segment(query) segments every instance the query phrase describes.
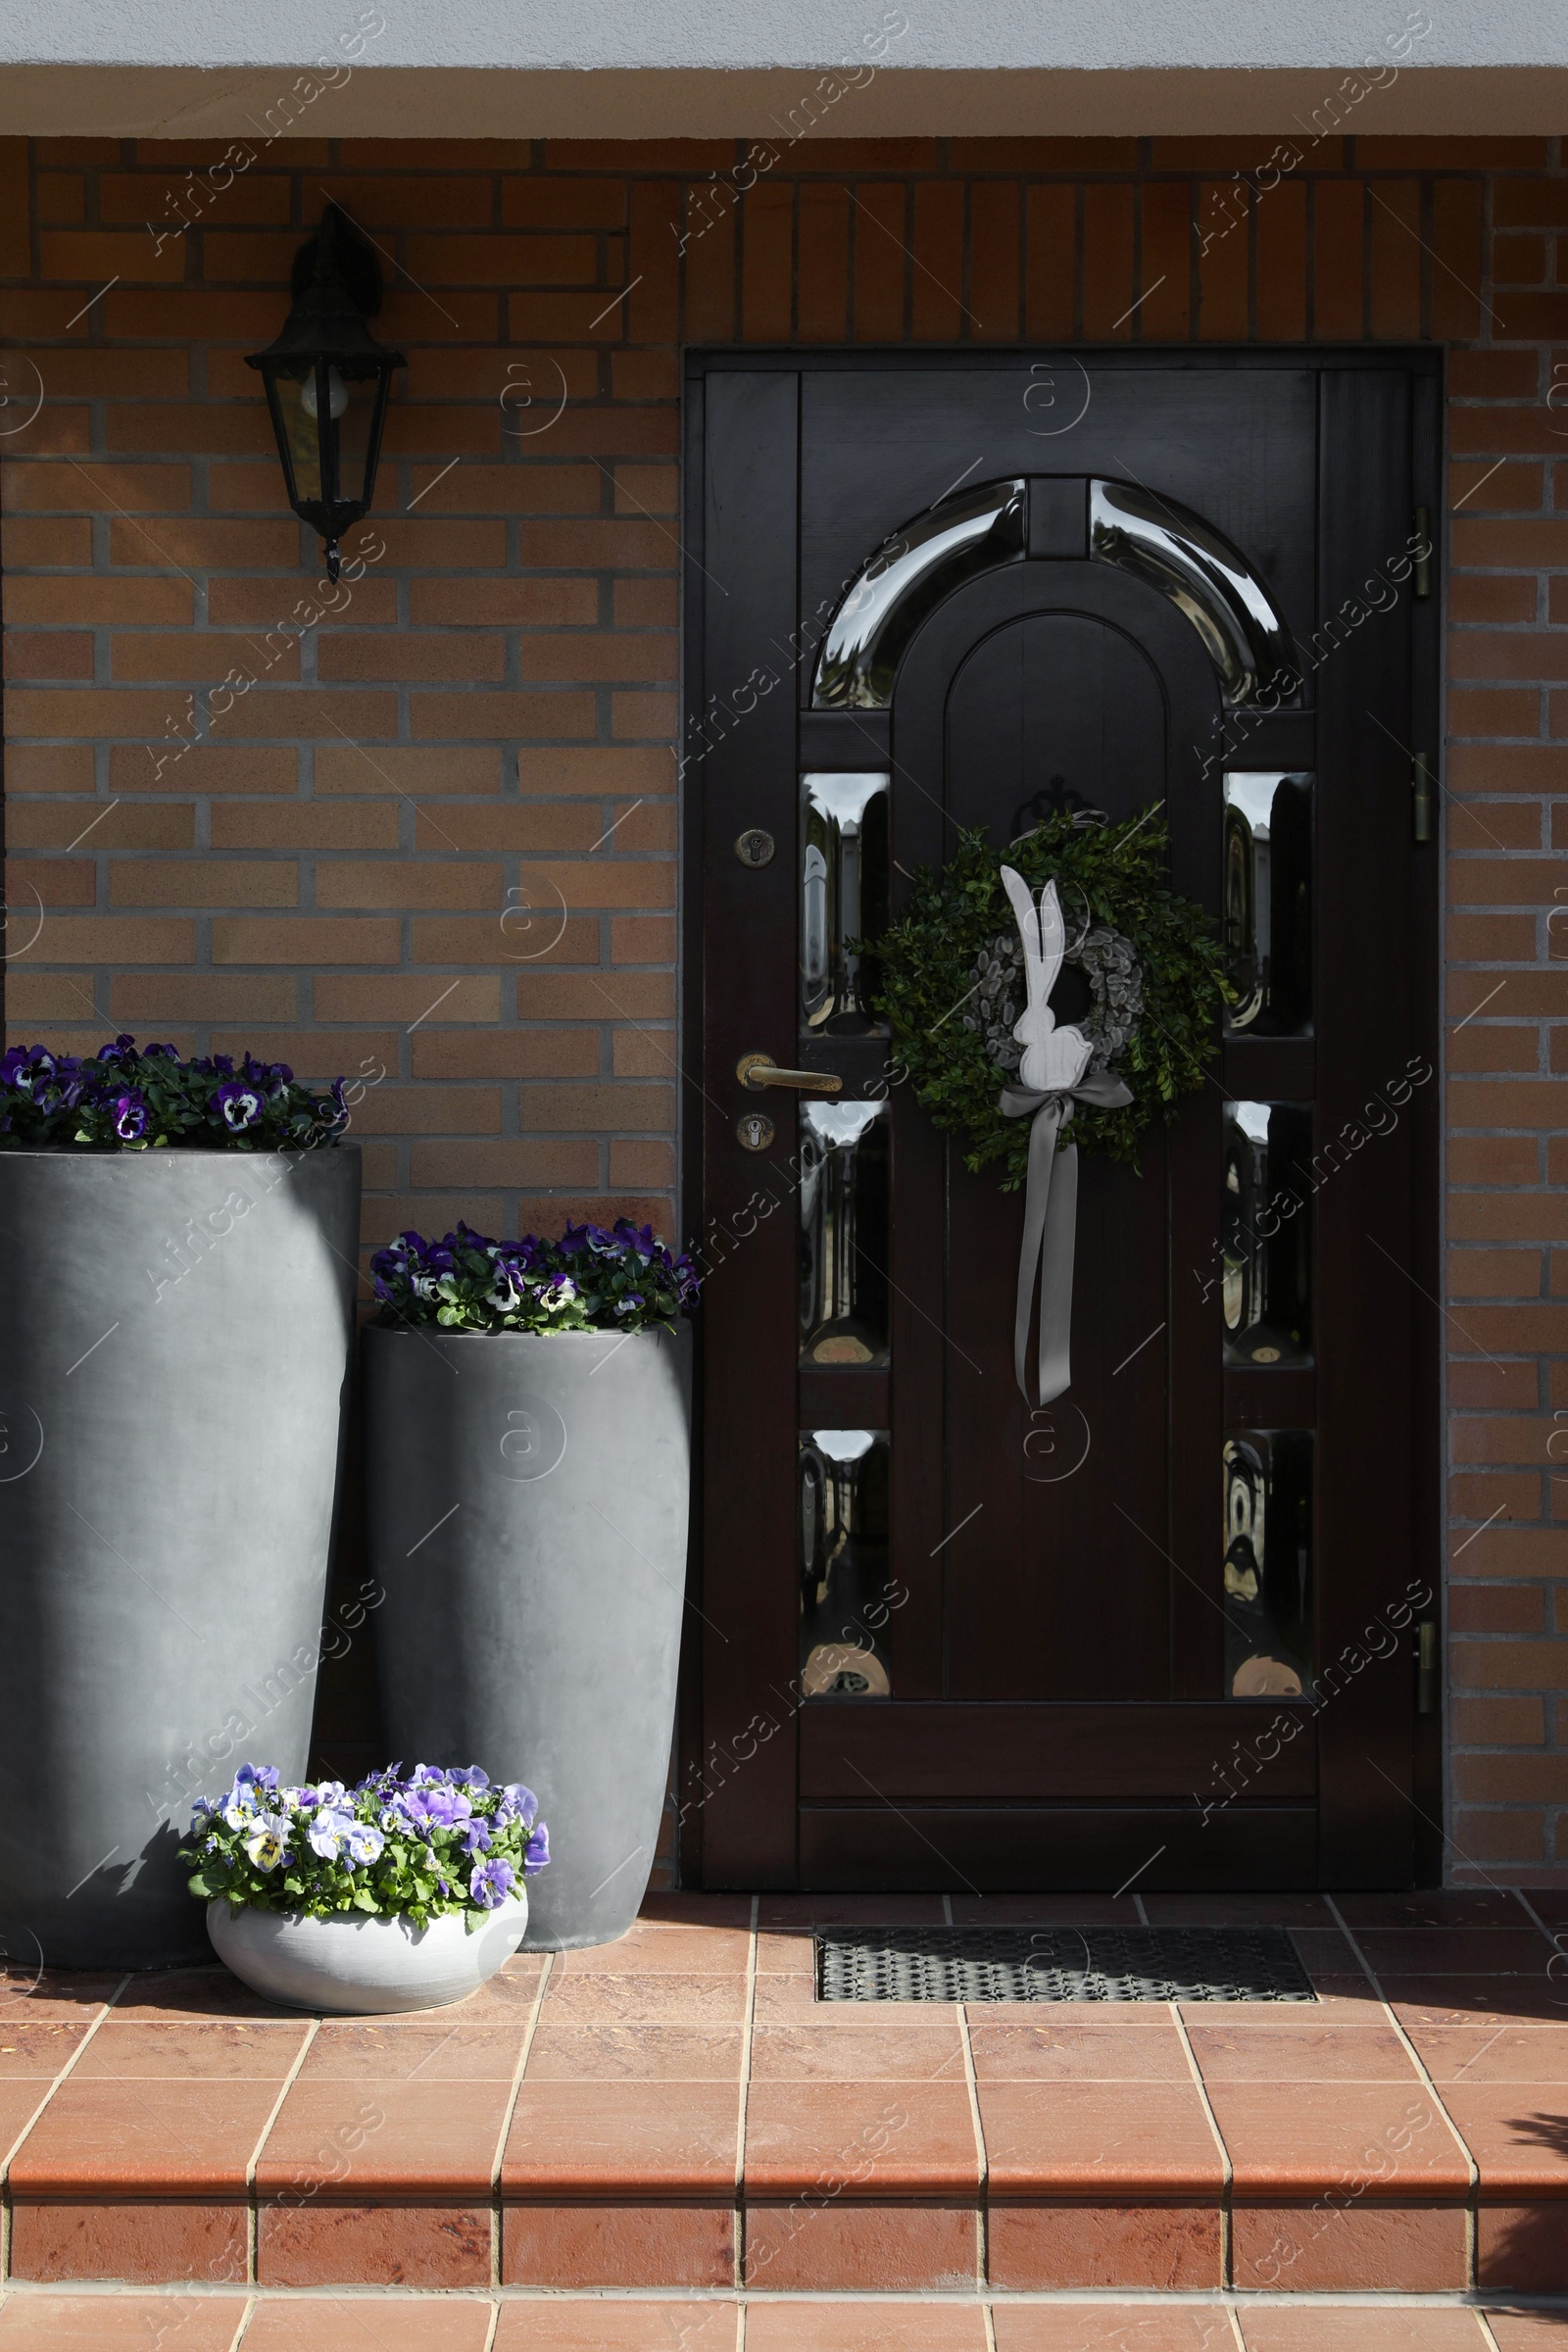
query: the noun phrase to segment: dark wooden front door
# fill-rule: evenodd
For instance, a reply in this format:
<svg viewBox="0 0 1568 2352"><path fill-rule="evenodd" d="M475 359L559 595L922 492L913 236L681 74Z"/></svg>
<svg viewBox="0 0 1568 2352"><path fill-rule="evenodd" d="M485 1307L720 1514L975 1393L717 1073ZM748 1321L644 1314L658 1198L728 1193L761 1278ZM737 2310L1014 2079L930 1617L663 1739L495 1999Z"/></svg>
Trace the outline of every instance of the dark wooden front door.
<svg viewBox="0 0 1568 2352"><path fill-rule="evenodd" d="M963 1887L1408 1884L1419 1872L1420 1624L1435 1617L1434 905L1437 592L1417 512L1434 506L1436 375L1423 357L1096 355L1078 361L969 355L696 358L688 382L688 874L687 1162L693 1231L704 1236L702 1534L681 1797L686 1870L710 1886ZM1221 920L1237 997L1208 1084L1146 1138L1138 1170L1082 1155L1070 1390L1032 1413L1013 1381L1012 1321L1022 1205L938 1133L889 1062L853 948L970 825L1004 845L1054 809L1123 819L1161 803L1174 886ZM747 1054L844 1082L836 1100L737 1077Z"/></svg>

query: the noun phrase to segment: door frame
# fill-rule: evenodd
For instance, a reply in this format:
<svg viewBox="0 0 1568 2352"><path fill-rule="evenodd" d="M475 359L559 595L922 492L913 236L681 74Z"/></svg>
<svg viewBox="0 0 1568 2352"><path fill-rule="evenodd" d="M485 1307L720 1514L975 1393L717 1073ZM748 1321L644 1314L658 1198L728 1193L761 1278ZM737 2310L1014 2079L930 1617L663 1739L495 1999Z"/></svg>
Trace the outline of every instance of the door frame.
<svg viewBox="0 0 1568 2352"><path fill-rule="evenodd" d="M699 730L706 689L701 667L710 576L704 567L706 383L709 371L964 371L983 367L1112 368L1118 372L1238 369L1405 370L1410 379L1409 438L1414 504L1436 520L1445 514L1443 480L1446 352L1443 346L1094 347L974 345L959 347L711 347L683 353L682 652L680 827L679 1201L682 1230L699 1249L709 1226L701 1142L704 1103L705 772ZM1443 1550L1444 1364L1441 1336L1443 1133L1441 883L1444 854L1442 681L1446 551L1435 544L1433 593L1410 606L1411 696L1439 781L1429 853L1409 860L1408 925L1416 965L1411 1004L1412 1035L1436 1075L1405 1106L1410 1142L1408 1327L1403 1336L1410 1371L1410 1553L1433 1587L1441 1659L1446 1653L1446 1561ZM677 1732L676 1802L680 1883L704 1885L704 1760L710 1742L704 1713L703 1640L689 1637L683 1646ZM1412 1863L1408 1884L1441 1884L1445 1836L1446 1695L1440 1687L1431 1708L1411 1715ZM703 1632L706 1353L699 1316L693 1435L693 1509L687 1615L693 1637ZM1328 493L1319 480L1319 529ZM778 1883L764 1866L756 1883Z"/></svg>

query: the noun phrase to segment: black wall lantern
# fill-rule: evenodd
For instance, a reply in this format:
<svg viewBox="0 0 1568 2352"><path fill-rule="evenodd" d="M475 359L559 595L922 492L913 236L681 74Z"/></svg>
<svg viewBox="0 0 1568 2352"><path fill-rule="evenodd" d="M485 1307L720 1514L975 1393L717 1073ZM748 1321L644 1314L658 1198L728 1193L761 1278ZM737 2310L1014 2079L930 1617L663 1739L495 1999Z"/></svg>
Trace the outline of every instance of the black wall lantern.
<svg viewBox="0 0 1568 2352"><path fill-rule="evenodd" d="M375 254L334 204L326 206L317 236L299 249L291 273L292 310L275 342L246 360L263 377L291 508L322 537L327 573L334 582L339 574L339 538L370 508L393 369L407 366L405 356L376 342L365 322L380 309L383 282Z"/></svg>

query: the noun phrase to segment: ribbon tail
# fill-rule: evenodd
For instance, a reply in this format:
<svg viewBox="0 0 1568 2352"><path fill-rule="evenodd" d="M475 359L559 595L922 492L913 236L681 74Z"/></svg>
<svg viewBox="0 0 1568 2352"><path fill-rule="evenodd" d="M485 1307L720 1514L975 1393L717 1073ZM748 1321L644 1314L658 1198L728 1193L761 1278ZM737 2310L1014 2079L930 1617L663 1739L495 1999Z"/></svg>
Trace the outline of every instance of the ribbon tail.
<svg viewBox="0 0 1568 2352"><path fill-rule="evenodd" d="M1046 1247L1053 1188L1053 1170L1061 1116L1059 1100L1049 1100L1034 1115L1029 1140L1023 1239L1020 1253L1015 1311L1014 1357L1016 1382L1031 1408L1035 1402L1028 1372L1028 1337L1038 1273ZM1045 1321L1041 1327L1041 1372L1045 1369ZM1070 1282L1071 1257L1067 1262Z"/></svg>
<svg viewBox="0 0 1568 2352"><path fill-rule="evenodd" d="M1046 1406L1070 1386L1070 1348L1078 1181L1078 1148L1070 1141L1058 1155L1042 1241L1038 1351L1039 1405Z"/></svg>

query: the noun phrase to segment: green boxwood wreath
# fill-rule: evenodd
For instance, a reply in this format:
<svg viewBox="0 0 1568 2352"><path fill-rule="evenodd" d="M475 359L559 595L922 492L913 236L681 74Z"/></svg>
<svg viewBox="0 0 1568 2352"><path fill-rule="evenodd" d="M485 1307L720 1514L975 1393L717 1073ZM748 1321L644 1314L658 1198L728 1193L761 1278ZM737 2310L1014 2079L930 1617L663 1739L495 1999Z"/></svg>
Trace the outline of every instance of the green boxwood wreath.
<svg viewBox="0 0 1568 2352"><path fill-rule="evenodd" d="M1001 1159L1004 1191L1016 1190L1025 1180L1031 1120L1004 1116L998 1099L1007 1079L972 1011L977 965L999 940L1016 939L1016 923L1000 877L1006 862L1037 892L1055 878L1070 943L1099 928L1130 946L1140 970L1143 1005L1109 1063L1134 1095L1132 1104L1111 1110L1079 1103L1062 1137L1113 1159L1135 1161L1140 1131L1157 1114L1170 1122L1180 1099L1202 1083L1205 1063L1217 1052L1219 1014L1230 998L1215 923L1202 907L1170 889L1165 863L1169 832L1157 805L1121 822L1090 821L1063 811L1000 852L981 828L961 832L954 855L940 871L920 868L906 911L867 951L873 1002L890 1023L896 1072L906 1072L916 1097L938 1127L965 1135L965 1164L974 1173Z"/></svg>

